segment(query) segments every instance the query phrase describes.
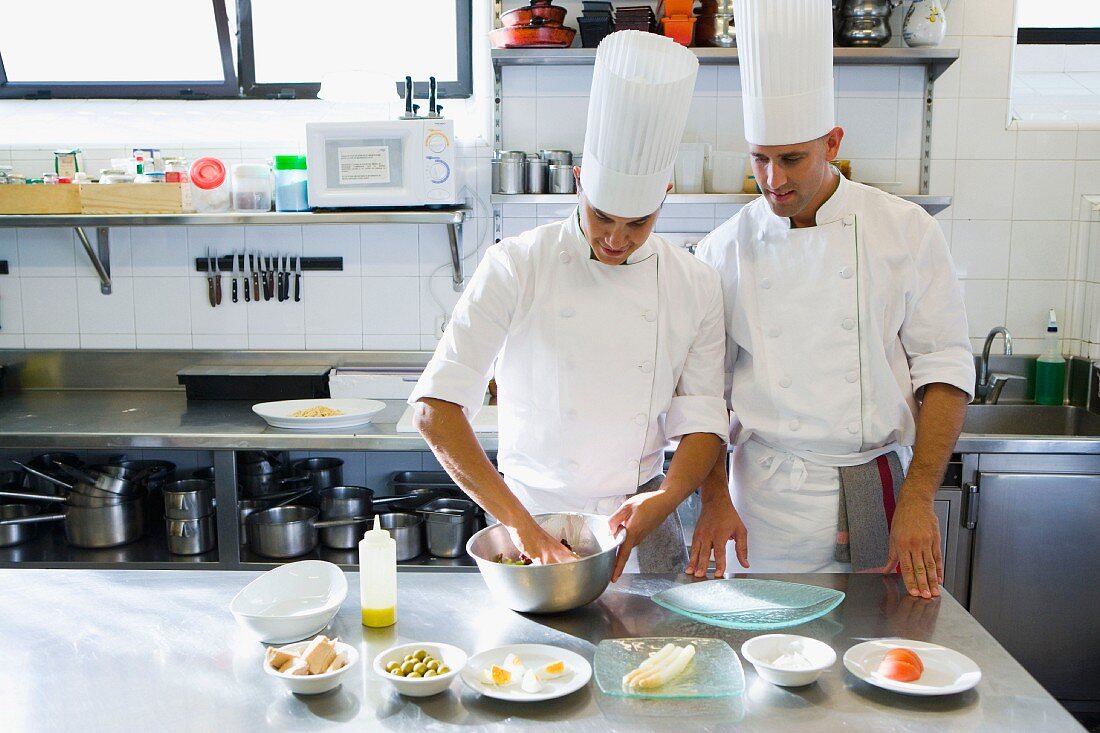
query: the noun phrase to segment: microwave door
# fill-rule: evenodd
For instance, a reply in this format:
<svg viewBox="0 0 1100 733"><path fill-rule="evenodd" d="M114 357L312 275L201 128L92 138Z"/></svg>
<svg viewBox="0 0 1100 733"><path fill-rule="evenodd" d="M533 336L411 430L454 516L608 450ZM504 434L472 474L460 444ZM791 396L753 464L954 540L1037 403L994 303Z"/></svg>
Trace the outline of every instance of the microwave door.
<svg viewBox="0 0 1100 733"><path fill-rule="evenodd" d="M419 158L419 141L414 139L412 126L396 126L390 129L372 127L368 132L330 137L324 141L325 185L332 206L406 206L417 204L416 178L409 166L410 159Z"/></svg>

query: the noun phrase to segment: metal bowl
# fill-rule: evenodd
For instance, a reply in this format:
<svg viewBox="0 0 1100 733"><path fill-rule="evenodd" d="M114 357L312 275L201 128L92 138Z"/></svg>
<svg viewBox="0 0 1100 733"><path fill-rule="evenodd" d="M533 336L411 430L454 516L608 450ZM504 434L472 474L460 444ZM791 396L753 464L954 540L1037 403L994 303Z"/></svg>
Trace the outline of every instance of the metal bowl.
<svg viewBox="0 0 1100 733"><path fill-rule="evenodd" d="M497 563L492 560L498 554L515 557L518 553L504 525L496 524L476 532L466 544L467 553L475 559L484 580L494 596L508 607L518 612L551 613L571 610L587 604L602 594L610 581L618 548L624 539L624 534L611 536L606 516L575 513L534 514L534 519L548 531L567 540L582 559L562 564L521 566Z"/></svg>

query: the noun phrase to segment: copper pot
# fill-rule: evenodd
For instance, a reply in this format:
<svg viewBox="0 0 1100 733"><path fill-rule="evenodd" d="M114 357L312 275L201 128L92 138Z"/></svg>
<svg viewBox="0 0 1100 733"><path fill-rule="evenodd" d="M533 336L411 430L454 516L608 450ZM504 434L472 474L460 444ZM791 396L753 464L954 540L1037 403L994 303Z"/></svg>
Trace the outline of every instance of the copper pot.
<svg viewBox="0 0 1100 733"><path fill-rule="evenodd" d="M552 5L550 0L531 0L530 5L506 12L501 15L502 26L509 27L530 25L534 18L539 18L551 25L561 26L565 19L567 11L564 7Z"/></svg>
<svg viewBox="0 0 1100 733"><path fill-rule="evenodd" d="M489 33L492 48L570 47L576 33L575 29L555 25L551 25L539 18L534 18L530 24L495 29Z"/></svg>

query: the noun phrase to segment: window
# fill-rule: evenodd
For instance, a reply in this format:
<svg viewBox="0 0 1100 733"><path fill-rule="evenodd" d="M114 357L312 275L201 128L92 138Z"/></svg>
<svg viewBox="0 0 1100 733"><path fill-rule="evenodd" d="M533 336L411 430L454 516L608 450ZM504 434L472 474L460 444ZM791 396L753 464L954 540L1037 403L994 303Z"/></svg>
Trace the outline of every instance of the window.
<svg viewBox="0 0 1100 733"><path fill-rule="evenodd" d="M147 0L44 0L7 4L0 28L0 98L72 98L115 97L189 98L237 96L238 86L232 60L228 21L223 0L179 0L157 4L156 12L151 14Z"/></svg>
<svg viewBox="0 0 1100 733"><path fill-rule="evenodd" d="M408 75L417 80L416 97L427 97L427 79L436 76L440 98L466 98L472 94L471 27L471 0L405 0L397 2L365 2L350 0L312 0L307 4L296 0L238 0L241 80L245 96L269 97L315 97L323 80L329 75L358 70L384 75L396 82Z"/></svg>
<svg viewBox="0 0 1100 733"><path fill-rule="evenodd" d="M1100 4L1095 0L1017 0L1017 44L1091 44L1100 43Z"/></svg>

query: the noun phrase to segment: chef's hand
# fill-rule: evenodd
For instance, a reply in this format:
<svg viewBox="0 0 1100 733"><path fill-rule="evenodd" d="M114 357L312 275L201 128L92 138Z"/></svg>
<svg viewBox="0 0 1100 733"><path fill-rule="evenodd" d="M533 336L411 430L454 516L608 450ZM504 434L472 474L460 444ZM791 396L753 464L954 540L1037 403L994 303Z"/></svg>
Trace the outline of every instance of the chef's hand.
<svg viewBox="0 0 1100 733"><path fill-rule="evenodd" d="M618 552L611 579L614 583L621 575L631 552L645 537L664 521L676 506L663 491L655 491L636 494L625 501L609 520L610 531L614 535L625 529L626 536Z"/></svg>
<svg viewBox="0 0 1100 733"><path fill-rule="evenodd" d="M698 578L706 578L710 558L712 554L715 560L715 578L723 578L726 571L726 543L732 539L735 543L737 559L742 567L749 568L748 556L747 529L733 505L727 492L722 492L713 498L703 501L699 517L693 535L689 562L685 572Z"/></svg>
<svg viewBox="0 0 1100 733"><path fill-rule="evenodd" d="M889 555L886 564L882 570L883 574L892 573L899 560L905 586L911 596L920 596L926 599L940 596L939 586L943 583L943 561L940 548L940 534L938 521L930 501L906 500L903 492L893 515L889 544Z"/></svg>
<svg viewBox="0 0 1100 733"><path fill-rule="evenodd" d="M525 522L516 527L509 526L508 530L513 543L522 553L531 559L534 564L551 564L569 562L578 559L576 555L561 543L561 539L553 536L531 519L530 522Z"/></svg>

